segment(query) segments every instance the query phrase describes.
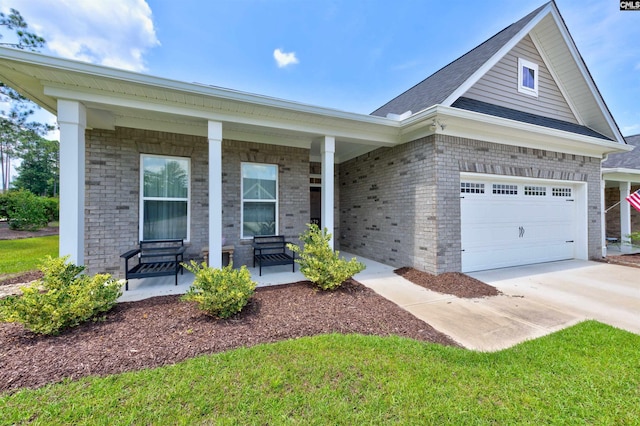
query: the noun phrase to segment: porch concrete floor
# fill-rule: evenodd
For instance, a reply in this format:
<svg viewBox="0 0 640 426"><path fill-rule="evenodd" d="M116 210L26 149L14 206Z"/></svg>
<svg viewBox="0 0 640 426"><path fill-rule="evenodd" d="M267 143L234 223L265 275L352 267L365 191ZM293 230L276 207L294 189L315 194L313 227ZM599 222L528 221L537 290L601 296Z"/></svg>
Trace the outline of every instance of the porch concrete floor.
<svg viewBox="0 0 640 426"><path fill-rule="evenodd" d="M634 268L595 262L572 260L473 273L469 275L498 288L504 295L488 298L464 299L428 290L412 283L394 273L395 268L369 259L358 257L368 268L353 278L400 306L469 349L483 351L495 351L554 332L587 319L593 319L640 334L640 282ZM185 271L184 275L179 277L179 285L175 287L173 277L130 281L130 290L124 293L119 301L132 301L160 295L179 294L186 292L193 280L193 275ZM305 280L296 264L296 273L291 273L291 266L263 267L263 275L259 278L257 268L249 268L259 287ZM344 257L351 258L351 254L340 252Z"/></svg>
<svg viewBox="0 0 640 426"><path fill-rule="evenodd" d="M178 286L175 285L175 281L173 276L129 280L129 291L123 290L123 294L117 301L122 302L135 301L157 296L172 295L180 295L186 293L194 279L194 275L184 269L184 275L178 275ZM282 265L263 267L262 276L259 276L259 272L258 268L248 267L253 280L257 282L259 287L291 283L307 279L299 272L299 267L296 263L295 273L290 265Z"/></svg>

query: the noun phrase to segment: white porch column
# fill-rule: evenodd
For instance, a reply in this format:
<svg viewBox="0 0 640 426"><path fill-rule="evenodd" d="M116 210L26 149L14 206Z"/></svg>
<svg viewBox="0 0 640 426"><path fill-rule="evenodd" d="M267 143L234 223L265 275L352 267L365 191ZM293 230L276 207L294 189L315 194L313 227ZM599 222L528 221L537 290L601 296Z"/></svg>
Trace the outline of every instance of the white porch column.
<svg viewBox="0 0 640 426"><path fill-rule="evenodd" d="M85 192L85 145L86 107L78 101L58 100L58 122L60 130L60 231L59 256L70 255L70 261L78 265L84 265L84 226Z"/></svg>
<svg viewBox="0 0 640 426"><path fill-rule="evenodd" d="M208 168L209 191L209 266L216 268L222 268L222 175L221 173L222 161L221 147L222 143L222 123L219 122L209 121L208 126L208 149L209 169Z"/></svg>
<svg viewBox="0 0 640 426"><path fill-rule="evenodd" d="M621 234L621 252L626 253L631 253L631 243L628 236L631 232L631 227L630 204L624 199L630 195L630 190L631 186L630 182L619 182L620 194L620 212Z"/></svg>
<svg viewBox="0 0 640 426"><path fill-rule="evenodd" d="M330 136L326 136L321 144L322 167L321 172L321 180L322 184L321 193L321 221L323 228L327 228L332 235L330 245L333 250L335 237L334 232L334 165L335 143L335 138Z"/></svg>

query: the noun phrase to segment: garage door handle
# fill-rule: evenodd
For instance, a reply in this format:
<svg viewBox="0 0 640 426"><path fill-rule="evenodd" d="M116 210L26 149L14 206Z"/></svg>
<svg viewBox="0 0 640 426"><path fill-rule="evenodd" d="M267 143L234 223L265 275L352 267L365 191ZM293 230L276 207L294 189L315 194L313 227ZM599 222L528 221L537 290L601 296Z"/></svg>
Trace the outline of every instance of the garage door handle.
<svg viewBox="0 0 640 426"><path fill-rule="evenodd" d="M567 243L574 243L574 240L567 240L569 241L564 241Z"/></svg>
<svg viewBox="0 0 640 426"><path fill-rule="evenodd" d="M525 233L525 228L521 226L519 228L519 238L523 238Z"/></svg>

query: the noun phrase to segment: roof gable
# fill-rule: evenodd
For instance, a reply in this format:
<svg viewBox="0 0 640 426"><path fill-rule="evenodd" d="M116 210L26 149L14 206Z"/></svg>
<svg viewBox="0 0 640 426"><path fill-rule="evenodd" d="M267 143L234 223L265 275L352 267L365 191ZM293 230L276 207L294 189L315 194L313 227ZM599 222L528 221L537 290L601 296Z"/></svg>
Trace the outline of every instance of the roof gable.
<svg viewBox="0 0 640 426"><path fill-rule="evenodd" d="M542 6L517 22L506 28L469 52L444 67L424 80L373 112L372 115L385 116L390 113L395 114L402 114L408 111L416 113L436 104L445 104L445 100L448 98L466 82L526 26L546 6Z"/></svg>
<svg viewBox="0 0 640 426"><path fill-rule="evenodd" d="M499 106L577 124L579 123L574 113L554 79L530 36L528 34L462 96L468 98L493 104ZM521 93L518 88L518 70L519 60L524 60L532 63L537 66L538 87L536 96Z"/></svg>
<svg viewBox="0 0 640 426"><path fill-rule="evenodd" d="M414 114L438 104L446 106L451 106L481 79L519 43L527 36L531 38L569 107L573 113L578 124L592 129L610 139L625 144L624 139L594 82L554 2L551 1L532 12L520 20L506 28L488 40L373 112L372 115L403 114L410 111Z"/></svg>

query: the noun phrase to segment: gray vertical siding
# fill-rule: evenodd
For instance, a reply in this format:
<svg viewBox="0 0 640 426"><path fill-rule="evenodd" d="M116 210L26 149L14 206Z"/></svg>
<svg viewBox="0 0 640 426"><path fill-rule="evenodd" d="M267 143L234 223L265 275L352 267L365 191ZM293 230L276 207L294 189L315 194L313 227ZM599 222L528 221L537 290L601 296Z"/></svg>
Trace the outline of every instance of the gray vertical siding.
<svg viewBox="0 0 640 426"><path fill-rule="evenodd" d="M574 123L578 123L575 117L530 37L528 35L508 53L472 87L462 96L497 105ZM539 65L539 86L538 97L518 92L518 58L523 58Z"/></svg>

